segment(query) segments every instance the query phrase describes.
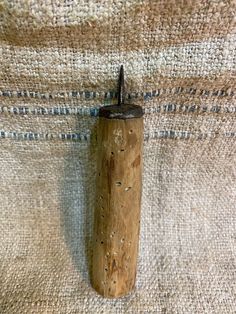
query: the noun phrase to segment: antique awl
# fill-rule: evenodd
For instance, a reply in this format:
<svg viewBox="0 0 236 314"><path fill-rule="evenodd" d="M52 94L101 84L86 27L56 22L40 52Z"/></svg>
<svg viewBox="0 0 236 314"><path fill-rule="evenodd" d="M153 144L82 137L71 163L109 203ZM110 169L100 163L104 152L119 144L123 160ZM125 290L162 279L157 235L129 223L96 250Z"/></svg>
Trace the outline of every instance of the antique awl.
<svg viewBox="0 0 236 314"><path fill-rule="evenodd" d="M92 281L92 285L97 292L105 297L114 298L126 295L134 288L136 275L140 222L140 214L142 183L142 160L143 138L143 112L141 106L129 104L124 104L124 72L122 65L120 71L118 89L118 105L103 106L99 111L99 117L97 138L98 144L97 183L94 229Z"/></svg>

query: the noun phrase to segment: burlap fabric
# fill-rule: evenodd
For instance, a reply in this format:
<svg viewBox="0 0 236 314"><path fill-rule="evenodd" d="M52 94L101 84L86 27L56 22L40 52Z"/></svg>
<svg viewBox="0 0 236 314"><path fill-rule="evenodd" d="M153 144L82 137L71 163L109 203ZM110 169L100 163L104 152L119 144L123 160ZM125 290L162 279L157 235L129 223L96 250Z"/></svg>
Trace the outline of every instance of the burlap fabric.
<svg viewBox="0 0 236 314"><path fill-rule="evenodd" d="M205 313L229 314L236 313L236 241L235 191L236 165L235 37L235 1L162 1L138 0L120 1L113 0L105 1L89 0L85 1L3 0L0 4L0 153L0 239L0 313L156 313L168 314ZM129 102L141 104L145 110L144 159L141 236L136 290L128 296L117 300L107 300L97 295L90 285L89 277L95 184L97 143L96 138L97 109L102 105L114 102L119 65L124 63Z"/></svg>

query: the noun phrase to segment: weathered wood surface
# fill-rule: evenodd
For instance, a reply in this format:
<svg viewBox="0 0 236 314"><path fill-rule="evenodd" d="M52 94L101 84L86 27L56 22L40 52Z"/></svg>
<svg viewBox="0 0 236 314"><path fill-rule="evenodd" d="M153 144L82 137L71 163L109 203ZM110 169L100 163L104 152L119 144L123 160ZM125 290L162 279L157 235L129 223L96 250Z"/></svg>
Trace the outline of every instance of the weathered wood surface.
<svg viewBox="0 0 236 314"><path fill-rule="evenodd" d="M105 297L117 297L125 295L134 288L135 283L139 236L140 224L140 213L142 182L142 159L143 137L143 118L128 119L124 120L100 118L98 132L98 143L99 147L98 160L97 187L97 196L95 212L93 257L92 285L99 293Z"/></svg>

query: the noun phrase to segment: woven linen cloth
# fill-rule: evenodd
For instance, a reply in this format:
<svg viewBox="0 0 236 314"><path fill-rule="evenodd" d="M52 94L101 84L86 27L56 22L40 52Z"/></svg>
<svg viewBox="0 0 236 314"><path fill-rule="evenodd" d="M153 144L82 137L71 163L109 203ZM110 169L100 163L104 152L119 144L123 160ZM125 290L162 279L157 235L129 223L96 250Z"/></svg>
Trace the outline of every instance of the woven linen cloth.
<svg viewBox="0 0 236 314"><path fill-rule="evenodd" d="M0 314L31 313L110 313L201 314L206 313L229 314L236 313L236 127L236 93L235 18L236 2L229 0L199 1L99 0L2 0L0 6L0 226ZM99 106L115 103L118 73L120 64L124 64L127 101L141 105L144 110L144 162L141 229L136 289L127 296L114 300L104 299L91 288L89 273L91 267L93 214L95 199L96 158L97 148L97 115Z"/></svg>

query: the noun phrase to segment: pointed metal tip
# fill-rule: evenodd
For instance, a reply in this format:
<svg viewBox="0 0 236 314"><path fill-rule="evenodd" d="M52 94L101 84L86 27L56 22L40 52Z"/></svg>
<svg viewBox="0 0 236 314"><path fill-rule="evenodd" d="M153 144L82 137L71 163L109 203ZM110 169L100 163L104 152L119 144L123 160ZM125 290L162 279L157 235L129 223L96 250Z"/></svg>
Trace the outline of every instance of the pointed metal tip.
<svg viewBox="0 0 236 314"><path fill-rule="evenodd" d="M120 68L120 69L118 85L118 105L124 105L124 68L122 64Z"/></svg>

